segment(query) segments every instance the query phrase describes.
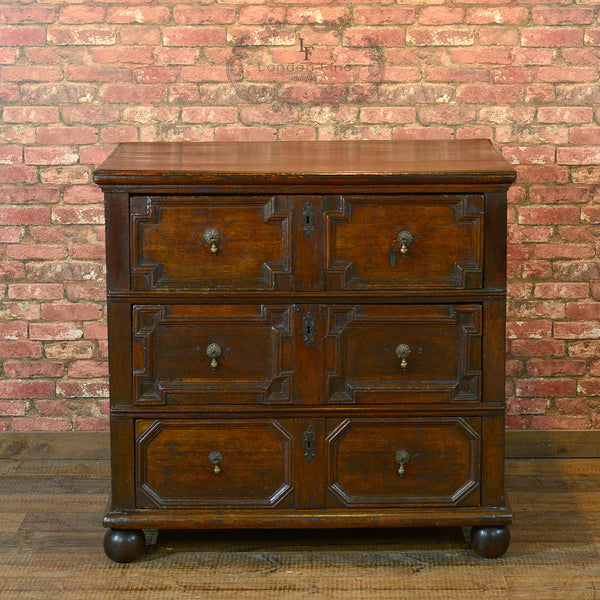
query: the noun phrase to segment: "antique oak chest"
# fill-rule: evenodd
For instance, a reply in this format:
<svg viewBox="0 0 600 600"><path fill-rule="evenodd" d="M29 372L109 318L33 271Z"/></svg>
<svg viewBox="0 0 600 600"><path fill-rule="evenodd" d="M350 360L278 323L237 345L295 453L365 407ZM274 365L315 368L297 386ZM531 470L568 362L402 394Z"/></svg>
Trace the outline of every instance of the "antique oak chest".
<svg viewBox="0 0 600 600"><path fill-rule="evenodd" d="M93 175L105 193L109 336L112 499L106 518L105 550L113 561L133 561L144 549L143 529L386 527L409 526L471 526L471 548L482 556L499 556L508 548L511 513L504 496L504 364L506 192L516 173L487 140L234 143L122 143Z"/></svg>

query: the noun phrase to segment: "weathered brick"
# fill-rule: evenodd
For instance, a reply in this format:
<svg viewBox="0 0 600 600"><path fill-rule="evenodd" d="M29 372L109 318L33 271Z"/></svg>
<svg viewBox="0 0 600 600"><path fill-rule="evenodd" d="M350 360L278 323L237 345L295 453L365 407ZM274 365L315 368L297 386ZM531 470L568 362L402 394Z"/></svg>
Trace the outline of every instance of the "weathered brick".
<svg viewBox="0 0 600 600"><path fill-rule="evenodd" d="M519 397L553 397L576 396L576 381L572 379L561 379L552 377L551 379L538 378L532 379L523 379L517 382L516 387L516 395Z"/></svg>

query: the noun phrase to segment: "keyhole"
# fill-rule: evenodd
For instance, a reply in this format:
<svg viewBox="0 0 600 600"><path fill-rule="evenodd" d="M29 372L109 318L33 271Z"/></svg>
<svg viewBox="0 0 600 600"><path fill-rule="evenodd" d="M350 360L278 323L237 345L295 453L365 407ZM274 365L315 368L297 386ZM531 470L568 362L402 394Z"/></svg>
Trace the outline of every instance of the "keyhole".
<svg viewBox="0 0 600 600"><path fill-rule="evenodd" d="M304 224L308 226L311 225L311 219L310 215L305 215L304 220Z"/></svg>

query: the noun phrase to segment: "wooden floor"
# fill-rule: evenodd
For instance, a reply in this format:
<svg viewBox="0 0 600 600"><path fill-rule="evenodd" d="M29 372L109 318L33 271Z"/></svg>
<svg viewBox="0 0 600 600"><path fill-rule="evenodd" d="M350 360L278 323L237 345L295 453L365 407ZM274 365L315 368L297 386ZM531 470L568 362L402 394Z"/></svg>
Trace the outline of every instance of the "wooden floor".
<svg viewBox="0 0 600 600"><path fill-rule="evenodd" d="M150 545L147 556L127 566L112 563L103 555L101 518L108 498L108 464L103 461L72 461L0 460L0 599L121 600L223 600L322 599L327 600L468 599L600 600L600 459L514 460L507 463L507 483L516 518L509 552L499 560L477 558L469 549L462 529L247 532L210 532L148 533Z"/></svg>

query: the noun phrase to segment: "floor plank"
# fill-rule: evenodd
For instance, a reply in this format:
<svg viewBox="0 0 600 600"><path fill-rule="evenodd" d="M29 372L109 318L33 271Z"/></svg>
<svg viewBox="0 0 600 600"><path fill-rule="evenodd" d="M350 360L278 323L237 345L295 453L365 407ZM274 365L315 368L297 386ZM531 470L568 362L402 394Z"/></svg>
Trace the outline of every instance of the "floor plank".
<svg viewBox="0 0 600 600"><path fill-rule="evenodd" d="M109 467L107 461L0 460L0 600L11 600L281 600L439 600L477 598L483 600L600 600L600 460L588 459L513 460L507 462L507 487L515 515L509 552L498 560L485 560L471 553L464 528L307 531L248 531L148 532L148 553L134 564L120 565L110 562L103 553L101 521L108 497Z"/></svg>

